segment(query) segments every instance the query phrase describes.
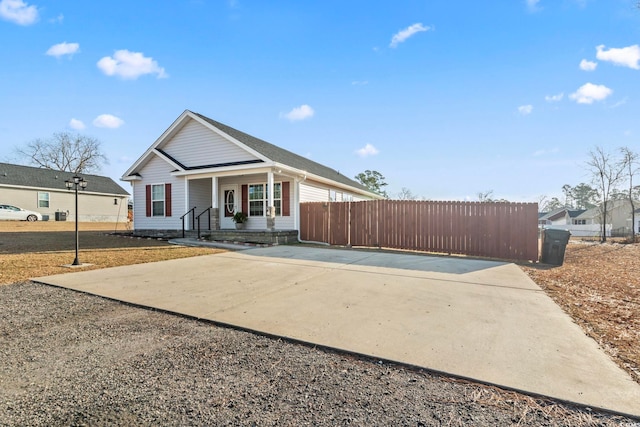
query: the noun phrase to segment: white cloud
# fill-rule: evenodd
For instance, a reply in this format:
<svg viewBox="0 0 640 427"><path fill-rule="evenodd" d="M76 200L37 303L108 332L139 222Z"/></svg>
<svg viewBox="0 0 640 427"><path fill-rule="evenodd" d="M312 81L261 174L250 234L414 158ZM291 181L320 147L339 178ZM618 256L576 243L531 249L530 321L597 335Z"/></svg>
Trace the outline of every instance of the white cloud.
<svg viewBox="0 0 640 427"><path fill-rule="evenodd" d="M523 105L518 107L518 112L522 115L527 115L531 114L533 110L533 106L529 104L530 105Z"/></svg>
<svg viewBox="0 0 640 427"><path fill-rule="evenodd" d="M545 96L545 101L550 102L558 102L562 100L564 96L564 93L558 93L560 94L553 95L549 95Z"/></svg>
<svg viewBox="0 0 640 427"><path fill-rule="evenodd" d="M363 86L368 84L370 82L366 81L352 81L352 83L351 84L355 86Z"/></svg>
<svg viewBox="0 0 640 427"><path fill-rule="evenodd" d="M123 120L115 116L108 114L102 114L98 116L93 120L93 125L97 127L114 129L118 128L124 124Z"/></svg>
<svg viewBox="0 0 640 427"><path fill-rule="evenodd" d="M628 97L625 97L625 98L617 102L612 105L608 106L609 109L612 109L617 108L627 103Z"/></svg>
<svg viewBox="0 0 640 427"><path fill-rule="evenodd" d="M98 61L97 66L103 73L109 76L116 75L124 79L136 79L142 75L149 74L156 74L158 78L166 78L168 76L163 68L159 66L157 62L150 57L146 57L140 52L131 52L127 50L119 50L114 53L113 57L104 57Z"/></svg>
<svg viewBox="0 0 640 427"><path fill-rule="evenodd" d="M0 0L0 17L5 20L13 22L20 25L29 25L35 23L38 19L38 10L36 6L29 6L21 0Z"/></svg>
<svg viewBox="0 0 640 427"><path fill-rule="evenodd" d="M598 64L595 62L589 61L585 59L582 59L579 65L580 69L584 71L594 71L597 67Z"/></svg>
<svg viewBox="0 0 640 427"><path fill-rule="evenodd" d="M46 55L53 56L58 58L64 55L72 55L78 52L79 48L79 43L68 43L64 42L52 46L47 50Z"/></svg>
<svg viewBox="0 0 640 427"><path fill-rule="evenodd" d="M285 118L291 121L298 121L307 119L313 116L315 112L311 106L305 104L298 107L293 108L290 112L286 113L281 113L280 116L281 118Z"/></svg>
<svg viewBox="0 0 640 427"><path fill-rule="evenodd" d="M74 118L72 118L69 123L69 127L75 130L80 130L85 129L86 126L85 125L82 121Z"/></svg>
<svg viewBox="0 0 640 427"><path fill-rule="evenodd" d="M377 148L370 144L366 144L365 146L357 150L356 149L356 154L361 157L366 157L375 155L379 153L379 151Z"/></svg>
<svg viewBox="0 0 640 427"><path fill-rule="evenodd" d="M609 88L603 85L596 85L591 83L587 83L582 86L574 93L572 93L569 97L575 101L580 104L591 104L595 101L599 101L603 100L609 96L614 92Z"/></svg>
<svg viewBox="0 0 640 427"><path fill-rule="evenodd" d="M597 58L602 61L608 61L612 62L616 65L629 67L636 70L640 69L640 45L634 45L622 48L612 48L605 50L605 45L600 45L596 47L597 53Z"/></svg>
<svg viewBox="0 0 640 427"><path fill-rule="evenodd" d="M53 24L58 23L62 23L64 19L64 15L61 13L56 17L49 20L49 22Z"/></svg>
<svg viewBox="0 0 640 427"><path fill-rule="evenodd" d="M394 49L397 45L405 41L412 36L420 32L428 31L432 28L428 26L424 27L422 23L416 23L400 31L393 36L389 46Z"/></svg>
<svg viewBox="0 0 640 427"><path fill-rule="evenodd" d="M539 0L525 0L527 7L527 8L530 12L534 12L538 10L539 10L538 3L541 1Z"/></svg>

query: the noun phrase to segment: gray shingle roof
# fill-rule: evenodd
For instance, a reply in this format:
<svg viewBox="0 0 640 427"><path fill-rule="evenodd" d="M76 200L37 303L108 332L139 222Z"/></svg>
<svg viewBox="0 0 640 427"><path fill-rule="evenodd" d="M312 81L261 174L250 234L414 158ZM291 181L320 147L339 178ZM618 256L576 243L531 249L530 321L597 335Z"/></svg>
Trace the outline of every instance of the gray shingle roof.
<svg viewBox="0 0 640 427"><path fill-rule="evenodd" d="M66 190L65 181L73 177L74 173L63 171L59 171L48 169L4 163L0 163L0 185L7 186L23 186L47 189ZM80 175L89 182L86 191L94 193L99 193L121 195L128 195L130 194L109 177L87 174Z"/></svg>
<svg viewBox="0 0 640 427"><path fill-rule="evenodd" d="M284 149L270 143L218 122L198 113L192 112L194 114L240 142L271 160L328 179L369 192L367 188L356 181L349 178L330 168Z"/></svg>

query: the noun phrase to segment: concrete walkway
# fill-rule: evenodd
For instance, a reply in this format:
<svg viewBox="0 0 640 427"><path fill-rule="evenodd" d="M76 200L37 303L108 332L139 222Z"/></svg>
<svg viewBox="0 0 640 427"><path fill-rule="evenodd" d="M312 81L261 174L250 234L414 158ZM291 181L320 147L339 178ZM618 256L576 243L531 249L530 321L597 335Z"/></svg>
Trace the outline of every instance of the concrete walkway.
<svg viewBox="0 0 640 427"><path fill-rule="evenodd" d="M501 386L640 417L640 386L623 371L531 280L515 264L454 258L303 247L297 245L250 249L207 256L35 278L34 281L72 289L252 330L426 368Z"/></svg>

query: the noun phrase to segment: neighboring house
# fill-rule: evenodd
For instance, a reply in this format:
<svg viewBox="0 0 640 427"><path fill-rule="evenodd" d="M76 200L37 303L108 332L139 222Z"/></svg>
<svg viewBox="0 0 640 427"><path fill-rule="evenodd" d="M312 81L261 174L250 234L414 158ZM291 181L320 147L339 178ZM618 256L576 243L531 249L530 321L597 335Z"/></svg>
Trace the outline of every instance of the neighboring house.
<svg viewBox="0 0 640 427"><path fill-rule="evenodd" d="M565 208L558 209L552 212L542 215L539 219L539 224L546 228L556 228L569 230L574 237L598 237L601 233L601 206L585 210L569 210ZM608 202L607 224L605 228L607 236L625 236L630 234L632 228L631 208L628 200L612 200ZM640 219L636 214L636 233L640 232ZM635 201L633 206L640 207L640 201Z"/></svg>
<svg viewBox="0 0 640 427"><path fill-rule="evenodd" d="M575 219L580 215L586 211L584 210L573 210L562 207L564 208L559 208L547 213L541 214L538 221L539 225L546 226L555 226L575 224Z"/></svg>
<svg viewBox="0 0 640 427"><path fill-rule="evenodd" d="M13 205L41 213L44 219L56 220L56 213L66 213L66 220L75 221L75 192L66 188L65 181L70 179L75 175L69 172L19 165L0 163L0 203ZM88 183L87 188L78 192L78 209L80 222L125 222L127 218L127 202L130 194L110 178L96 175L80 174ZM60 220L64 215L57 214Z"/></svg>
<svg viewBox="0 0 640 427"><path fill-rule="evenodd" d="M234 230L233 214L240 211L248 215L246 229L256 231L300 230L300 203L376 199L382 198L357 182L332 169L194 112L186 110L176 120L126 172L121 179L132 183L134 198L134 229L137 234L174 234L183 228L183 215L186 229L194 229L194 216L211 211L201 218L206 220L210 217L211 230Z"/></svg>
<svg viewBox="0 0 640 427"><path fill-rule="evenodd" d="M624 235L629 234L633 228L631 210L631 205L629 200L623 199L618 200L610 200L607 205L607 225L615 235ZM576 218L576 224L601 224L602 216L601 206L587 210ZM640 207L640 201L634 201L635 208ZM634 229L638 230L637 225Z"/></svg>

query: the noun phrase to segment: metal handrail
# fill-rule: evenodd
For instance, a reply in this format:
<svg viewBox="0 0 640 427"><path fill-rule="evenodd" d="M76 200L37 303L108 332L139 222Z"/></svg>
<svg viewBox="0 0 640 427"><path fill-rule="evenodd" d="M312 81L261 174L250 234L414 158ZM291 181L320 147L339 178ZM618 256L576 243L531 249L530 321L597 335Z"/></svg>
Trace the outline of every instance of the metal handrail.
<svg viewBox="0 0 640 427"><path fill-rule="evenodd" d="M192 225L195 221L195 212L196 206L194 206L194 207L181 216L180 218L182 221L182 238L185 238L185 219L184 219L190 212L192 215Z"/></svg>
<svg viewBox="0 0 640 427"><path fill-rule="evenodd" d="M196 217L197 219L197 226L198 238L199 240L201 236L200 231L200 218L204 213L208 213L208 230L211 230L211 225L210 227L211 221L211 212L212 206L210 206L202 212Z"/></svg>

